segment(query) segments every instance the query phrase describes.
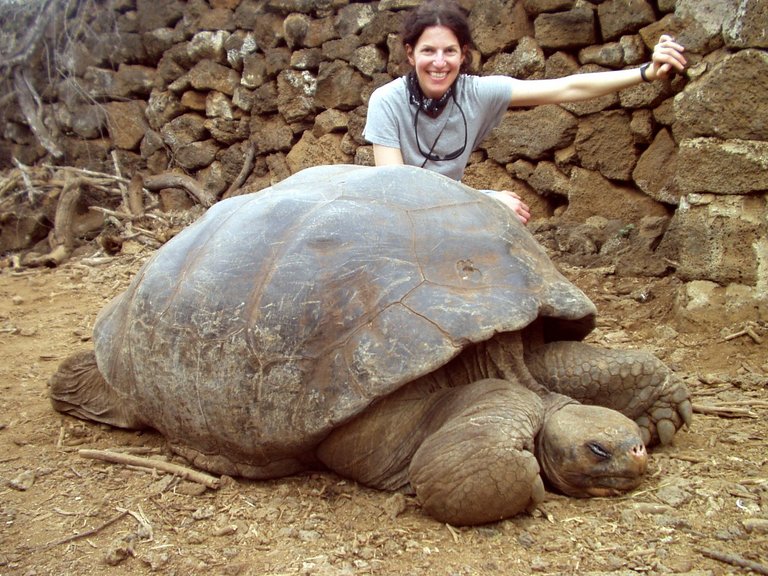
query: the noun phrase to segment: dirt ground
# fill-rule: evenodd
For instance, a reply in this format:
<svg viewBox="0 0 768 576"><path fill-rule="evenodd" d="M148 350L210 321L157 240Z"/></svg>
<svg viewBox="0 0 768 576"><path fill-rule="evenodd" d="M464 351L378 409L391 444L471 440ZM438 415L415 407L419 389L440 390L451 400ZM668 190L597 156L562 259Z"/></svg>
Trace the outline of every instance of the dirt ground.
<svg viewBox="0 0 768 576"><path fill-rule="evenodd" d="M535 513L476 528L455 528L425 517L411 497L373 491L328 474L313 474L266 482L227 479L219 490L145 469L84 458L81 449L108 449L183 463L168 453L159 434L122 431L61 416L50 408L46 382L63 357L90 346L90 333L98 310L127 284L150 251L128 254L105 260L83 254L52 270L0 271L0 576L123 574L294 575L393 574L402 575L587 574L716 574L768 573L768 375L768 326L723 324L689 334L675 330L670 313L677 283L673 278L655 279L619 278L599 270L565 269L566 273L592 297L601 313L598 328L589 339L611 347L642 347L652 350L687 380L697 409L693 429L680 431L673 445L652 451L648 478L637 491L619 499L573 499L551 494Z"/></svg>

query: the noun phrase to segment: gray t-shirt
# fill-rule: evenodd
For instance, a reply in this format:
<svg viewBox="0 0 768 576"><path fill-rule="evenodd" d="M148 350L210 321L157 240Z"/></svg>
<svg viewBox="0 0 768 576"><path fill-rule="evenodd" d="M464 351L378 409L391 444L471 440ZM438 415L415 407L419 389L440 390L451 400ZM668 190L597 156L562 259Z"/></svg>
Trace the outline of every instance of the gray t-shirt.
<svg viewBox="0 0 768 576"><path fill-rule="evenodd" d="M423 167L458 180L462 177L470 156L492 129L500 123L509 105L512 93L512 79L505 76L488 76L460 75L455 87L455 101L451 99L441 114L434 119L423 112L418 113L418 125L414 124L417 108L409 99L405 77L399 78L375 90L369 101L364 137L371 143L400 149L405 164ZM426 160L424 153L441 157L452 156L466 144L464 151L453 160Z"/></svg>

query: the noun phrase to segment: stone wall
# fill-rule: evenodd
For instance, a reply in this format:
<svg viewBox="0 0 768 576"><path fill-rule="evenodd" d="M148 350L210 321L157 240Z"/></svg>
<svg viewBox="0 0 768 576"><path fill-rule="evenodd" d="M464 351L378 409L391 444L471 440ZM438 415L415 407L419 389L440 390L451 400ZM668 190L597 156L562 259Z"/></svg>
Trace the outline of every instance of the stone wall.
<svg viewBox="0 0 768 576"><path fill-rule="evenodd" d="M620 273L659 275L674 272L688 284L680 305L695 317L698 307L731 286L747 301L747 317L767 318L768 268L768 31L768 6L760 0L465 0L477 45L476 67L482 74L507 74L522 78L545 78L580 72L637 66L649 59L649 51L661 33L670 33L686 45L690 65L684 77L632 87L617 94L577 104L510 110L503 123L474 155L464 182L477 187L516 189L533 208L543 235L550 229L551 248L582 264L610 263ZM372 164L372 151L362 137L367 99L374 88L407 71L397 35L405 10L419 2L412 0L351 1L343 0L104 0L87 16L87 34L56 56L60 81L51 82L51 73L30 75L45 100L43 114L61 149L57 162L110 171L116 158L124 172L177 170L194 176L213 197L259 190L303 168L326 163ZM1 148L25 164L50 155L29 130L21 114L7 113ZM168 193L162 198L172 208L183 195ZM238 177L245 177L244 186L231 190Z"/></svg>

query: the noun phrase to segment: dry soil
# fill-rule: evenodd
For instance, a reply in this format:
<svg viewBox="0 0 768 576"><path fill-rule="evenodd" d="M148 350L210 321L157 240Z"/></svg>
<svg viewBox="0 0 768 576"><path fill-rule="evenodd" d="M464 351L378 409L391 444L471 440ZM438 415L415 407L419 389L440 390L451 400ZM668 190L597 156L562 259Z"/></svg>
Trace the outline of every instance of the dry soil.
<svg viewBox="0 0 768 576"><path fill-rule="evenodd" d="M456 528L428 519L410 497L370 490L330 474L318 473L266 482L225 479L222 489L212 490L174 476L82 457L81 449L111 449L184 464L168 452L160 435L117 430L59 415L50 408L46 382L64 357L89 346L94 317L106 302L124 288L150 251L132 253L105 260L81 255L52 270L0 271L0 575L166 574L170 575L389 574L437 575L598 574L725 574L768 573L768 456L766 430L768 415L768 327L761 323L704 325L694 333L677 331L671 312L677 283L673 278L654 279L618 278L603 270L567 268L565 272L597 303L601 321L589 340L614 348L649 348L682 375L689 385L697 409L693 428L679 432L673 445L652 451L649 475L640 488L625 497L608 499L574 499L551 494L535 513L480 527Z"/></svg>

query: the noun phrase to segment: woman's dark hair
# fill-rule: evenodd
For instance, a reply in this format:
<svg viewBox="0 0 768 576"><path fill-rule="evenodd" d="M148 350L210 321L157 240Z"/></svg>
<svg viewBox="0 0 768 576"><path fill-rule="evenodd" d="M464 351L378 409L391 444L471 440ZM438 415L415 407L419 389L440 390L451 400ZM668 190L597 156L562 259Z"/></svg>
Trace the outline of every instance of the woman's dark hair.
<svg viewBox="0 0 768 576"><path fill-rule="evenodd" d="M427 0L406 16L401 34L403 46L415 46L425 29L434 26L443 26L449 28L456 36L463 51L467 52L475 47L471 34L467 14L455 0ZM461 68L461 72L469 72L472 64L471 55L467 53Z"/></svg>

